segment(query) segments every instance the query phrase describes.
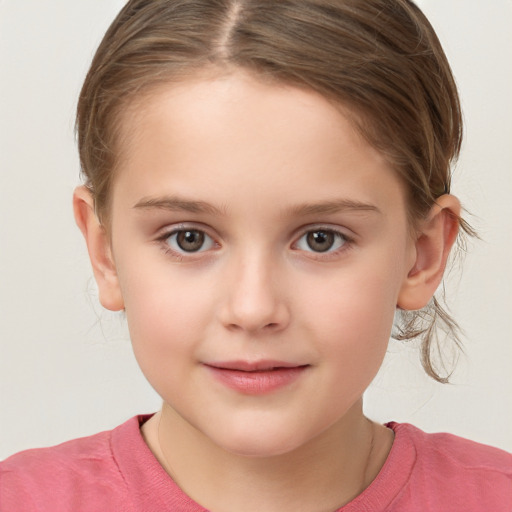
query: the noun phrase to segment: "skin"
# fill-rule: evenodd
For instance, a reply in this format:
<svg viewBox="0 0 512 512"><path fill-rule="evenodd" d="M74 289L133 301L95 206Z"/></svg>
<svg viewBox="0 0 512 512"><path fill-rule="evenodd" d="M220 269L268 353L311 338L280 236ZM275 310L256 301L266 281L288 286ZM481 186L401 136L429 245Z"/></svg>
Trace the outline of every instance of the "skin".
<svg viewBox="0 0 512 512"><path fill-rule="evenodd" d="M113 310L125 309L135 355L147 379L163 399L163 409L142 427L145 440L159 461L188 495L210 510L324 511L337 509L363 491L378 474L392 445L393 432L366 419L362 411L362 395L379 369L386 350L396 307L415 310L426 305L439 283L459 225L448 212L458 215L460 206L454 196L442 196L414 237L408 223L404 187L383 157L359 136L341 110L314 92L262 82L240 70L230 74L197 79L160 88L125 116L120 166L113 185L109 227L101 225L94 214L93 201L85 187L77 189L74 200L76 220L86 238L103 306ZM233 390L217 380L206 365L221 361L255 361L276 360L307 367L295 381L269 393L253 395ZM183 251L172 231L189 229L206 234L204 245L194 252ZM332 246L321 252L307 242L321 230L331 235Z"/></svg>

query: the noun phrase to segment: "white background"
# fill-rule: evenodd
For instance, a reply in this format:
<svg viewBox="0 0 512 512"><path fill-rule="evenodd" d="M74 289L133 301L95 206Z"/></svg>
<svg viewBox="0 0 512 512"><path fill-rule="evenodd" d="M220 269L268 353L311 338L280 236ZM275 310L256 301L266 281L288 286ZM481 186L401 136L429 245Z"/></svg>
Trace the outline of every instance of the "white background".
<svg viewBox="0 0 512 512"><path fill-rule="evenodd" d="M133 358L122 316L104 312L98 304L84 244L72 218L71 199L73 187L79 183L79 168L73 133L74 110L78 93L94 50L111 20L123 4L122 0L0 0L0 459L24 448L49 445L116 426L135 414L156 411L160 402L141 374ZM439 386L423 376L415 349L392 342L386 362L366 398L366 412L376 420L409 421L428 431L448 431L512 451L512 324L512 128L512 4L511 0L423 0L420 4L433 23L451 61L460 88L466 121L466 138L453 189L474 216L469 218L485 240L471 244L461 279L451 284L453 311L466 332L465 351L451 385Z"/></svg>

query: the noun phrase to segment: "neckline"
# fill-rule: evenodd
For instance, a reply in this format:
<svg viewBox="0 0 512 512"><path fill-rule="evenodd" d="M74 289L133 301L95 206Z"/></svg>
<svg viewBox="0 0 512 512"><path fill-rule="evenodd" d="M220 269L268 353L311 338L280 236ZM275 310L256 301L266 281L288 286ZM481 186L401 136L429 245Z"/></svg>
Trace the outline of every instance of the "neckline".
<svg viewBox="0 0 512 512"><path fill-rule="evenodd" d="M126 485L127 495L131 496L134 510L145 510L154 509L177 512L206 512L208 511L183 492L162 467L144 441L140 428L154 414L135 416L112 432L111 447L113 455ZM412 425L389 422L384 425L394 431L394 440L386 461L376 477L366 489L349 503L336 510L336 512L378 512L386 509L400 493L409 479L416 457L416 451L409 431Z"/></svg>
<svg viewBox="0 0 512 512"><path fill-rule="evenodd" d="M383 425L394 431L394 440L386 461L375 478L365 490L350 502L334 512L381 512L387 509L403 490L409 479L416 460L416 449L411 434L412 425L399 423L392 421Z"/></svg>

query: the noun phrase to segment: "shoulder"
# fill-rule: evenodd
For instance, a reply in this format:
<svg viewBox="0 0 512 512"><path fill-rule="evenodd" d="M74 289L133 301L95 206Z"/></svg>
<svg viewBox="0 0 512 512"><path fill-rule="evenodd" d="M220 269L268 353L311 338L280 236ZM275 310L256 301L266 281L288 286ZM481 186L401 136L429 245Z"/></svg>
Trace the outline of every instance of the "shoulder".
<svg viewBox="0 0 512 512"><path fill-rule="evenodd" d="M446 433L427 433L411 425L392 423L388 425L394 430L396 439L402 439L409 443L414 460L408 484L409 490L414 489L416 494L421 496L431 504L431 511L439 507L444 510L455 510L475 511L479 510L508 511L512 510L512 455L500 449Z"/></svg>
<svg viewBox="0 0 512 512"><path fill-rule="evenodd" d="M53 471L64 472L71 470L83 471L86 466L93 461L104 460L108 458L109 452L109 443L111 431L99 433L95 435L68 441L58 445L50 447L31 449L20 452L8 458L0 464L0 470L3 475L15 473L21 470L25 473L32 473L37 474L44 478L49 469ZM84 462L85 466L81 464Z"/></svg>
<svg viewBox="0 0 512 512"><path fill-rule="evenodd" d="M110 496L113 500L124 494L124 483L112 450L112 439L113 433L120 430L129 430L129 427L138 428L136 417L113 431L107 431L91 436L69 441L53 447L27 450L14 455L0 463L0 504L2 511L29 510L93 510L100 497ZM90 508L83 505L86 500L90 501Z"/></svg>
<svg viewBox="0 0 512 512"><path fill-rule="evenodd" d="M412 425L406 423L400 424L394 423L392 428L397 433L406 434L412 441L417 451L418 457L428 458L441 463L447 467L453 466L470 470L495 472L505 474L512 478L512 454L498 448L473 441L448 433L427 433Z"/></svg>

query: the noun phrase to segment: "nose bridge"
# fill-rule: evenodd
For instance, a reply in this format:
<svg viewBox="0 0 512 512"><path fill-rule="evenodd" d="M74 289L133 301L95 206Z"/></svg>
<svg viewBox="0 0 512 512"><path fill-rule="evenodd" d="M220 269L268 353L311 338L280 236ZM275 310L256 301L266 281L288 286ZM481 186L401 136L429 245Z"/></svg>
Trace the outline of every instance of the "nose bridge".
<svg viewBox="0 0 512 512"><path fill-rule="evenodd" d="M225 298L222 310L222 321L226 327L241 329L247 331L257 331L261 329L271 329L276 330L284 327L288 322L289 314L282 289L279 285L280 263L279 258L268 248L251 246L241 249L233 254L229 265Z"/></svg>

